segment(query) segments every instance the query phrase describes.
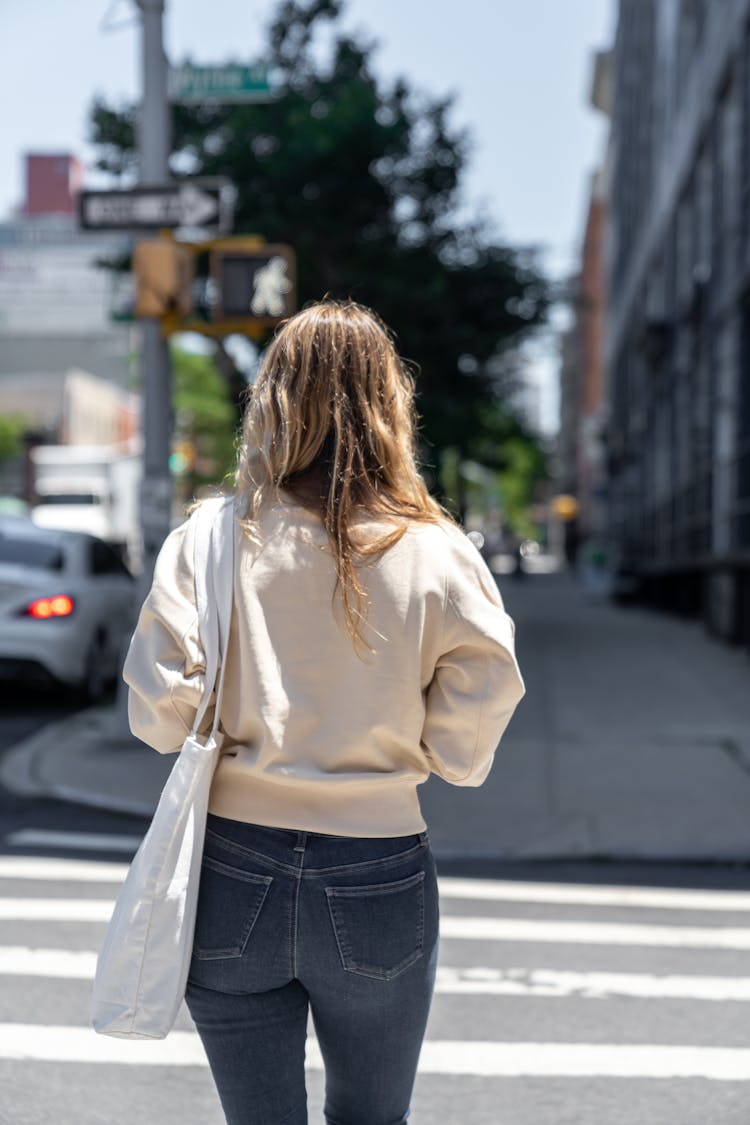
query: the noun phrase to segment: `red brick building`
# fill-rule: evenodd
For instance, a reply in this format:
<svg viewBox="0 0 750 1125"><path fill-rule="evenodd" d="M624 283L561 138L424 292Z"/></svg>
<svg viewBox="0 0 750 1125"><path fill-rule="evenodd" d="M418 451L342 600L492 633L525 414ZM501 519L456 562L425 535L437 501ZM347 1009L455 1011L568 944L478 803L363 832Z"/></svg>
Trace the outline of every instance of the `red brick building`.
<svg viewBox="0 0 750 1125"><path fill-rule="evenodd" d="M25 155L25 197L22 211L25 216L54 215L74 215L76 211L76 198L81 186L82 168L77 158L69 154L42 154L30 153Z"/></svg>

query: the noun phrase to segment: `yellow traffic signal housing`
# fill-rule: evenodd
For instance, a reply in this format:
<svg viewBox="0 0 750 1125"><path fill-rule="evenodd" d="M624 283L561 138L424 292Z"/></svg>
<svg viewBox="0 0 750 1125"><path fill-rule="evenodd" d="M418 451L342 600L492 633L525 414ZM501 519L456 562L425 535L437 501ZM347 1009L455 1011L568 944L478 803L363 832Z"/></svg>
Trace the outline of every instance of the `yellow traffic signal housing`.
<svg viewBox="0 0 750 1125"><path fill-rule="evenodd" d="M147 317L160 318L169 314L188 316L192 310L192 288L194 276L194 256L191 249L168 238L140 241L136 246L133 256L133 269L136 287L135 310L136 317Z"/></svg>
<svg viewBox="0 0 750 1125"><path fill-rule="evenodd" d="M242 235L219 238L199 243L179 243L167 237L139 242L134 253L133 265L136 287L135 316L159 318L164 338L177 332L190 331L217 338L238 333L260 341L281 321L296 312L296 262L294 250L288 245L264 243L259 236Z"/></svg>

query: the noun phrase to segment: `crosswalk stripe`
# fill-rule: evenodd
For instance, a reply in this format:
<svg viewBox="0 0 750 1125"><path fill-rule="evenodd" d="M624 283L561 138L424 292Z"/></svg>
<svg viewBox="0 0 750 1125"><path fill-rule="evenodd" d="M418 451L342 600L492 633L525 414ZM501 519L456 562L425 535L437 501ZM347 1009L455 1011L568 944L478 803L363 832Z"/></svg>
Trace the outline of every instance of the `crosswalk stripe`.
<svg viewBox="0 0 750 1125"><path fill-rule="evenodd" d="M623 886L537 883L441 877L439 881L441 897L446 900L457 899L535 903L557 905L606 906L681 910L737 912L750 911L750 892L703 891ZM48 857L22 856L0 856L0 878L17 878L41 880L118 883L124 880L129 864Z"/></svg>
<svg viewBox="0 0 750 1125"><path fill-rule="evenodd" d="M106 851L119 851L135 853L143 837L136 835L132 835L43 830L39 829L24 829L9 834L4 840L12 846L45 847L61 847L75 850Z"/></svg>
<svg viewBox="0 0 750 1125"><path fill-rule="evenodd" d="M45 880L53 882L70 881L83 882L122 883L128 870L128 865L123 863L98 862L89 860L75 860L28 856L0 856L0 879Z"/></svg>
<svg viewBox="0 0 750 1125"><path fill-rule="evenodd" d="M43 949L20 946L0 946L0 975L15 975L92 980L95 972L97 955L95 951L74 951L58 949Z"/></svg>
<svg viewBox="0 0 750 1125"><path fill-rule="evenodd" d="M444 1041L427 1041L420 1059L420 1071L425 1073L498 1077L517 1077L521 1076L582 1078L599 1077L654 1079L698 1078L728 1081L750 1081L750 1050L738 1048L699 1047L668 1045L634 1045L567 1043Z"/></svg>
<svg viewBox="0 0 750 1125"><path fill-rule="evenodd" d="M445 994L493 995L604 1000L624 997L646 999L677 999L697 1001L750 1002L750 978L638 974L597 972L583 972L520 968L495 969L478 967L463 969L439 967L436 991Z"/></svg>
<svg viewBox="0 0 750 1125"><path fill-rule="evenodd" d="M750 892L722 892L624 886L531 883L442 877L440 881L441 898L469 899L494 901L546 903L563 905L606 906L711 911L750 911Z"/></svg>
<svg viewBox="0 0 750 1125"><path fill-rule="evenodd" d="M113 900L10 898L0 898L0 920L28 920L106 922L110 919L114 904Z"/></svg>
<svg viewBox="0 0 750 1125"><path fill-rule="evenodd" d="M122 1040L97 1035L90 1027L53 1026L5 1023L0 1025L0 1058L6 1059L82 1063L116 1063L128 1065L203 1066L208 1064L198 1036L195 1032L172 1031L167 1039L162 1041Z"/></svg>
<svg viewBox="0 0 750 1125"><path fill-rule="evenodd" d="M629 1045L572 1043L458 1041L428 1040L423 1045L419 1068L421 1073L498 1077L532 1076L703 1079L723 1081L750 1081L750 1050L739 1048L702 1047L650 1044ZM68 1063L173 1066L207 1066L207 1061L197 1034L189 1032L172 1032L165 1041L124 1041L96 1035L90 1028L12 1024L0 1024L0 1058L28 1061L51 1061ZM323 1063L316 1042L308 1039L306 1064L309 1069L320 1070Z"/></svg>
<svg viewBox="0 0 750 1125"><path fill-rule="evenodd" d="M436 994L494 995L605 1000L621 997L648 999L682 999L698 1001L750 1002L750 978L583 972L520 968L499 969L478 967L456 968L440 966L437 973ZM0 947L0 976L38 976L47 978L93 980L97 955L95 951L76 951L18 946Z"/></svg>
<svg viewBox="0 0 750 1125"><path fill-rule="evenodd" d="M441 921L441 937L451 939L554 943L559 944L602 944L640 946L661 946L745 950L750 949L750 929L726 927L695 927L579 922L514 918L468 917L443 914ZM14 898L0 898L0 920L29 920L107 922L111 915L114 903L109 900Z"/></svg>
<svg viewBox="0 0 750 1125"><path fill-rule="evenodd" d="M663 946L745 950L750 949L750 929L726 927L695 927L583 922L514 918L468 917L443 914L440 925L441 937L470 940L619 945L640 946Z"/></svg>

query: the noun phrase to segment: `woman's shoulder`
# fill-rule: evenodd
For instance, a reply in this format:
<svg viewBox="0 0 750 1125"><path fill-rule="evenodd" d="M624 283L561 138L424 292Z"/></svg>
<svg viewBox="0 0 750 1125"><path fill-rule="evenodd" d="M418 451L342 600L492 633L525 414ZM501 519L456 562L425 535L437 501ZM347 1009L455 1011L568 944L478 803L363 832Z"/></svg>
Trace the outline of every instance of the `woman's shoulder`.
<svg viewBox="0 0 750 1125"><path fill-rule="evenodd" d="M462 529L449 518L426 521L410 520L407 526L407 534L417 547L422 550L437 550L446 555L466 555L467 558L477 554L476 549Z"/></svg>
<svg viewBox="0 0 750 1125"><path fill-rule="evenodd" d="M415 557L421 568L439 573L450 581L450 574L457 572L475 572L482 564L481 556L462 528L448 519L431 521L409 521L405 533L400 542L401 549Z"/></svg>

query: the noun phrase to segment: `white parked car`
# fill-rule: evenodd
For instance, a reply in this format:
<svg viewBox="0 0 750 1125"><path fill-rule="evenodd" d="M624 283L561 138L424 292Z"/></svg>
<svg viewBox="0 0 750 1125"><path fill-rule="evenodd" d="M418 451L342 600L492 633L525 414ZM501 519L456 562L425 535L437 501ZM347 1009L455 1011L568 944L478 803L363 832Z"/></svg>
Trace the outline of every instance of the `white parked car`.
<svg viewBox="0 0 750 1125"><path fill-rule="evenodd" d="M101 698L108 681L117 676L123 645L132 630L135 581L116 552L106 542L84 533L40 528L23 517L0 516L0 678L26 682L56 682L82 692L91 701Z"/></svg>

